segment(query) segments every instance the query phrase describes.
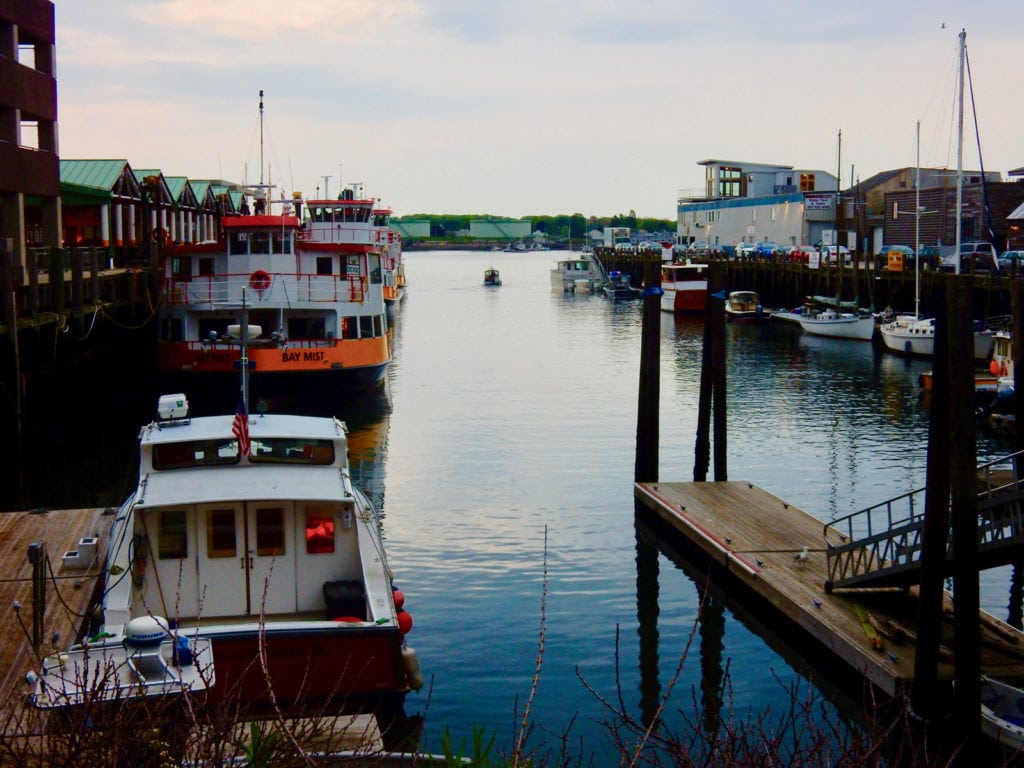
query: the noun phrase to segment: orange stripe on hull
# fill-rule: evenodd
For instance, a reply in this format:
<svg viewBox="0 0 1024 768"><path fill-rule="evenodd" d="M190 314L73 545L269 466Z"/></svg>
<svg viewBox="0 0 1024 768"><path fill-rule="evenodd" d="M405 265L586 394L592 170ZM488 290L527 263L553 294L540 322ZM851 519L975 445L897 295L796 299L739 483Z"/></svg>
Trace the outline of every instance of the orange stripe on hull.
<svg viewBox="0 0 1024 768"><path fill-rule="evenodd" d="M247 353L256 372L310 372L379 366L390 361L391 352L388 337L337 341L331 345L254 348ZM203 347L197 342L162 342L158 349L158 368L170 370L200 372L229 372L235 370L235 364L240 358L240 350L232 348Z"/></svg>

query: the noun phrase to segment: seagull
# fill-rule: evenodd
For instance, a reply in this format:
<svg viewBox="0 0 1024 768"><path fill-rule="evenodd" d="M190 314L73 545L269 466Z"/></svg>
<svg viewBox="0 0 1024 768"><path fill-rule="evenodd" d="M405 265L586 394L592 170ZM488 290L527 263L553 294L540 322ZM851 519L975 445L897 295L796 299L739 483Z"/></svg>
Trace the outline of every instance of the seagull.
<svg viewBox="0 0 1024 768"><path fill-rule="evenodd" d="M813 599L813 604L814 604L816 608L821 608L822 604L822 602L818 599Z"/></svg>
<svg viewBox="0 0 1024 768"><path fill-rule="evenodd" d="M794 560L797 564L802 566L807 560L809 555L809 550L807 546L804 546L802 551L794 555Z"/></svg>
<svg viewBox="0 0 1024 768"><path fill-rule="evenodd" d="M724 539L727 544L731 544L732 542L732 541L731 537L726 536L725 539Z"/></svg>
<svg viewBox="0 0 1024 768"><path fill-rule="evenodd" d="M758 567L764 567L765 562L761 559L759 558L755 560Z"/></svg>

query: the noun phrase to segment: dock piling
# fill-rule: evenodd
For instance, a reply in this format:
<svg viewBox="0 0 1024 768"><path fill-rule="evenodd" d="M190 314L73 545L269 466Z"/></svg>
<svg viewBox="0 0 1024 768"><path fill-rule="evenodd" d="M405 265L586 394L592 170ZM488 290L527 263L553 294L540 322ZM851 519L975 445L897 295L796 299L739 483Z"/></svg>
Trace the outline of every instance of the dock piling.
<svg viewBox="0 0 1024 768"><path fill-rule="evenodd" d="M658 481L660 397L660 318L661 312L660 259L647 259L644 264L640 375L638 401L636 448L634 482L654 482Z"/></svg>

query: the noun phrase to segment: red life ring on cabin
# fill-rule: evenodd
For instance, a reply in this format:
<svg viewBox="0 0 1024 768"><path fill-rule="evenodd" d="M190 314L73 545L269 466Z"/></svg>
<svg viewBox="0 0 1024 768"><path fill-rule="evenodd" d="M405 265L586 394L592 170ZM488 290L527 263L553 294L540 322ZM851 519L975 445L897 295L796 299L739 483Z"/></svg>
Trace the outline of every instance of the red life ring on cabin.
<svg viewBox="0 0 1024 768"><path fill-rule="evenodd" d="M265 271L261 270L257 270L252 273L251 274L249 279L250 285L256 291L261 292L269 288L271 280L270 275Z"/></svg>

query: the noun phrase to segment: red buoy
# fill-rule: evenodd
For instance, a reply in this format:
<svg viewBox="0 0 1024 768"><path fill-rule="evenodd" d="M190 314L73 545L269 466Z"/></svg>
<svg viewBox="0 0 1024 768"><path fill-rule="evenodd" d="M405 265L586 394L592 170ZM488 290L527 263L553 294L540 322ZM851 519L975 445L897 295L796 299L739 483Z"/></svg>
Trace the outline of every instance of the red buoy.
<svg viewBox="0 0 1024 768"><path fill-rule="evenodd" d="M393 598L396 609L402 609L404 605L404 594L401 590L397 588L393 588Z"/></svg>
<svg viewBox="0 0 1024 768"><path fill-rule="evenodd" d="M410 614L402 609L397 612L397 619L400 632L403 635L407 634L411 629L413 625L413 620Z"/></svg>

